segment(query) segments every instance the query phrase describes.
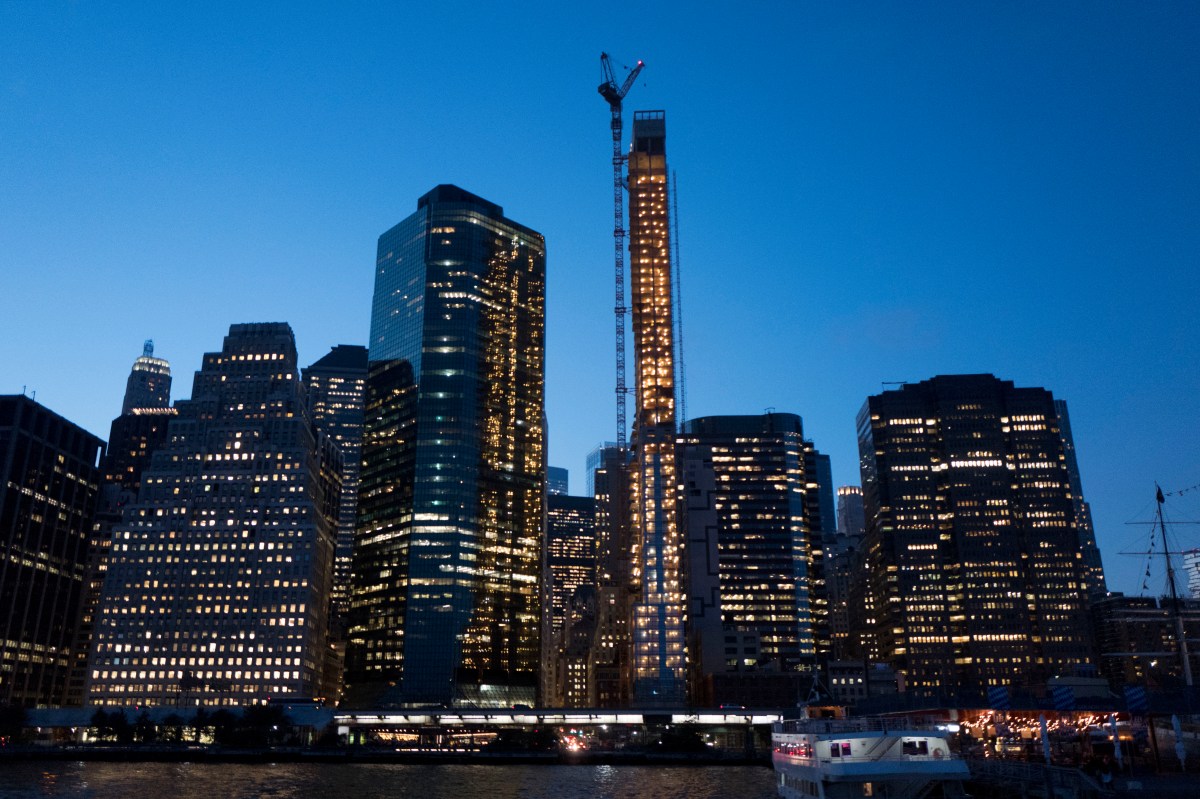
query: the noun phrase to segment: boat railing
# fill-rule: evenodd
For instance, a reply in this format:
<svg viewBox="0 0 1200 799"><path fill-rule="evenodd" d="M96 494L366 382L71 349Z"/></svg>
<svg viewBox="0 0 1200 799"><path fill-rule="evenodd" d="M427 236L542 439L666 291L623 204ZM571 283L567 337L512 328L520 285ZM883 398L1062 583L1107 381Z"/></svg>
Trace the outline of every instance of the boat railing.
<svg viewBox="0 0 1200 799"><path fill-rule="evenodd" d="M833 734L863 732L893 732L900 735L906 731L941 732L944 737L945 731L938 729L939 724L902 718L872 717L859 717L857 718L829 719L810 718L785 720L774 724L775 733L792 734Z"/></svg>

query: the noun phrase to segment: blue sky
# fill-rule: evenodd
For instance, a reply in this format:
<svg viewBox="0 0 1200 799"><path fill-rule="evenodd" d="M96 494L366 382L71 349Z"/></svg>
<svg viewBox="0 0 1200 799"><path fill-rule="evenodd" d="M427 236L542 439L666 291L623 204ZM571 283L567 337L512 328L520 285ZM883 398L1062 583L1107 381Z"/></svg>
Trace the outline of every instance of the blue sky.
<svg viewBox="0 0 1200 799"><path fill-rule="evenodd" d="M1200 248L1200 9L1195 3L982 3L504 4L8 2L0 13L0 393L33 389L46 405L104 437L119 407L127 370L149 336L176 370L175 398L188 396L192 374L234 321L288 321L296 331L302 362L313 362L335 343L366 343L376 239L436 183L452 182L504 206L509 216L544 233L549 248L547 397L552 463L567 467L579 492L585 452L614 433L609 111L597 93L602 49L622 63L647 62L626 109L666 109L669 159L677 172L689 415L797 411L818 447L832 456L836 483L858 483L854 416L884 381L917 381L940 373L991 372L1022 385L1044 385L1070 404L1083 478L1114 590L1138 591L1143 562L1116 552L1143 546L1144 529L1124 522L1149 517L1155 479L1169 490L1200 484L1196 305Z"/></svg>

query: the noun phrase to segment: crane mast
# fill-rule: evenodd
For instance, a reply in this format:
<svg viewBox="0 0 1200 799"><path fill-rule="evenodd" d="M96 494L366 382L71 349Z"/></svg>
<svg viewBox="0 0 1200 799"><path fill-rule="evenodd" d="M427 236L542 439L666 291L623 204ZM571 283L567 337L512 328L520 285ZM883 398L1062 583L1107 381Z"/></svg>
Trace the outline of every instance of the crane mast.
<svg viewBox="0 0 1200 799"><path fill-rule="evenodd" d="M611 118L614 214L615 281L616 375L617 425L617 446L623 452L626 448L626 434L627 422L626 407L629 390L626 384L625 323L628 308L625 303L625 272L624 255L626 231L624 224L623 169L625 157L622 151L623 131L622 102L645 64L639 60L619 87L608 53L601 53L603 81L597 89L610 106Z"/></svg>

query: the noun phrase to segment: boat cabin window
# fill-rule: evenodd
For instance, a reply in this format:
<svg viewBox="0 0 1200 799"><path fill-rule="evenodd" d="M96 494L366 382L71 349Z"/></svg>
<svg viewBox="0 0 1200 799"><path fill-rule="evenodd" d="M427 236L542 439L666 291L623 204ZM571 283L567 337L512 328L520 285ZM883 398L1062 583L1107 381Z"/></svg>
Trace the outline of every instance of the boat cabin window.
<svg viewBox="0 0 1200 799"><path fill-rule="evenodd" d="M921 739L913 740L905 739L902 743L902 751L904 755L929 755L927 739Z"/></svg>
<svg viewBox="0 0 1200 799"><path fill-rule="evenodd" d="M830 757L849 757L851 754L851 746L849 742L833 742L830 746Z"/></svg>

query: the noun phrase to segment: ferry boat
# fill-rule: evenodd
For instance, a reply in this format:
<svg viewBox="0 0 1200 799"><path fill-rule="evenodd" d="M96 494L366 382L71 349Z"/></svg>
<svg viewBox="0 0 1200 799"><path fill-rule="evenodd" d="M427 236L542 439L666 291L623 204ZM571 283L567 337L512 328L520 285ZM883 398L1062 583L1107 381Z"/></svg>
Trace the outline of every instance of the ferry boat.
<svg viewBox="0 0 1200 799"><path fill-rule="evenodd" d="M785 799L841 799L845 797L886 797L890 799L952 799L966 796L961 783L970 776L967 764L951 752L945 730L900 719L867 718L847 719L806 718L776 722L772 736L773 764L778 776L778 794Z"/></svg>

